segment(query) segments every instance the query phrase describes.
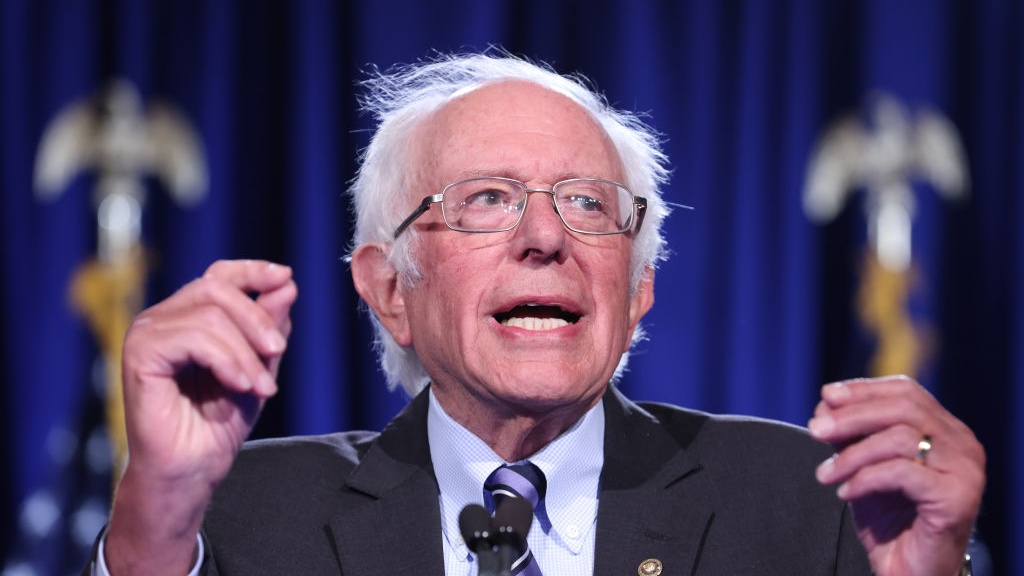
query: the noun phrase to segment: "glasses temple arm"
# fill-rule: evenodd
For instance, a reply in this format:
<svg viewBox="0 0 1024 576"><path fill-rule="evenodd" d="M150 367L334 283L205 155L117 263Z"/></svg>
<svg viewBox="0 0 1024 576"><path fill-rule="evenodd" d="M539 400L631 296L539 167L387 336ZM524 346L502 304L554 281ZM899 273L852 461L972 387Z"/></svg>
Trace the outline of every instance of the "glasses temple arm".
<svg viewBox="0 0 1024 576"><path fill-rule="evenodd" d="M407 228L420 216L429 209L431 204L442 201L443 195L441 194L435 194L424 198L414 212L411 213L396 229L393 236L393 239L397 239L403 231Z"/></svg>
<svg viewBox="0 0 1024 576"><path fill-rule="evenodd" d="M647 207L647 202L646 198L640 197L635 197L636 215L636 222L634 228L634 235L640 231L643 222Z"/></svg>

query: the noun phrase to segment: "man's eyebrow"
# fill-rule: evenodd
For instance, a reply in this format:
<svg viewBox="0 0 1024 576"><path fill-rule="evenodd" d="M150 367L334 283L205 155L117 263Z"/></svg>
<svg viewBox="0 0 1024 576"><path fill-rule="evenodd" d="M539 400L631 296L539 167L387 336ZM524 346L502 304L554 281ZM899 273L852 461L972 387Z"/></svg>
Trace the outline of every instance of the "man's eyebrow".
<svg viewBox="0 0 1024 576"><path fill-rule="evenodd" d="M476 169L468 170L464 172L460 172L459 177L461 179L485 177L500 177L518 179L516 173L509 168L478 168Z"/></svg>
<svg viewBox="0 0 1024 576"><path fill-rule="evenodd" d="M538 178L534 175L527 175L509 168L487 168L485 169L473 169L459 172L454 181L483 177L500 177L513 179L525 182ZM566 180L580 178L593 178L610 179L608 175L585 173L565 170L557 174L549 184L552 184Z"/></svg>

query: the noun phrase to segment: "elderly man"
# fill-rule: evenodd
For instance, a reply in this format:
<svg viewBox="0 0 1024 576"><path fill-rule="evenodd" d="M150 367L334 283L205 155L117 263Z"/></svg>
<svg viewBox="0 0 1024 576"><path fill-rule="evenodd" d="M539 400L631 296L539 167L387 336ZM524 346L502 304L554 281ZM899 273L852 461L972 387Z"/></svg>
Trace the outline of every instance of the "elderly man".
<svg viewBox="0 0 1024 576"><path fill-rule="evenodd" d="M275 376L290 328L288 313L298 291L287 267L261 262L218 262L200 278L137 317L125 341L123 370L131 456L90 572L114 574L474 574L490 560L491 540L480 548L460 536L459 514L468 504L493 504L507 491L530 498L536 512L526 543L517 542L515 572L527 574L859 574L958 575L984 486L984 452L969 430L908 378L853 381L826 386L808 431L776 423L629 402L611 384L653 299L654 266L662 251L660 226L666 212L658 191L666 170L654 136L634 116L613 109L579 83L513 57L476 55L441 59L376 77L366 102L380 121L353 189L358 222L351 267L356 288L374 314L384 371L416 398L384 431L243 443L264 404L276 391Z"/></svg>

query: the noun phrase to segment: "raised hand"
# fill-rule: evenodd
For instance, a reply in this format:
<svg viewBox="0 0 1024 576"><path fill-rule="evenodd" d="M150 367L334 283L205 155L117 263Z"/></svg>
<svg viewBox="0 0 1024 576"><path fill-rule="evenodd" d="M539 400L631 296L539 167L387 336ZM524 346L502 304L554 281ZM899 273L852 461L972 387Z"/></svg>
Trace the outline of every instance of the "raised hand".
<svg viewBox="0 0 1024 576"><path fill-rule="evenodd" d="M130 574L186 573L192 560L196 532L213 491L229 470L234 458L256 421L266 399L277 393L276 374L290 331L289 311L298 293L289 268L261 261L223 261L213 264L205 274L160 303L140 313L127 332L123 356L123 380L130 460L118 488L106 544L107 564L113 575Z"/></svg>
<svg viewBox="0 0 1024 576"><path fill-rule="evenodd" d="M924 388L910 378L898 376L866 380L851 380L824 386L821 401L808 425L813 436L834 445L838 453L818 467L817 478L824 484L838 484L837 495L850 503L860 539L864 545L875 573L884 576L957 576L978 512L985 483L985 455L982 447L968 427L943 408Z"/></svg>

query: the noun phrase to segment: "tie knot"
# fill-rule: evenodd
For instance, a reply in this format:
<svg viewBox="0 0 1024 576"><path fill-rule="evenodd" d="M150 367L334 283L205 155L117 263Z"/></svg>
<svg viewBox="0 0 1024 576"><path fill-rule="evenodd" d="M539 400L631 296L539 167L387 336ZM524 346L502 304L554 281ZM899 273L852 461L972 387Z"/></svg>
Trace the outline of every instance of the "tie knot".
<svg viewBox="0 0 1024 576"><path fill-rule="evenodd" d="M484 501L490 512L494 513L498 505L506 498L514 497L525 498L535 510L544 497L546 489L546 480L542 471L535 465L528 461L511 464L506 464L499 467L488 477L484 484Z"/></svg>

